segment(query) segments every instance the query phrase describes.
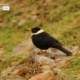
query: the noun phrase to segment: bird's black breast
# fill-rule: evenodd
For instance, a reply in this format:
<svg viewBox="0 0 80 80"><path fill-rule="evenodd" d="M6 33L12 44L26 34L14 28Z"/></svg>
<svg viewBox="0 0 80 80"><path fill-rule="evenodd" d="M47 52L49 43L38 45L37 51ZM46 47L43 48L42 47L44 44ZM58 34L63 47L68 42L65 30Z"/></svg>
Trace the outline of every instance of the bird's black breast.
<svg viewBox="0 0 80 80"><path fill-rule="evenodd" d="M32 41L34 45L38 48L43 49L47 49L51 47L54 47L55 48L60 46L61 44L54 38L47 33L46 32L42 32L42 33L36 35L32 35Z"/></svg>
<svg viewBox="0 0 80 80"><path fill-rule="evenodd" d="M45 38L45 34L44 33L40 33L40 34L34 35L32 36L32 41L34 45L36 46L37 48L40 48L40 49L48 49L50 47L46 43L45 41L47 38ZM45 39L45 40L44 40Z"/></svg>

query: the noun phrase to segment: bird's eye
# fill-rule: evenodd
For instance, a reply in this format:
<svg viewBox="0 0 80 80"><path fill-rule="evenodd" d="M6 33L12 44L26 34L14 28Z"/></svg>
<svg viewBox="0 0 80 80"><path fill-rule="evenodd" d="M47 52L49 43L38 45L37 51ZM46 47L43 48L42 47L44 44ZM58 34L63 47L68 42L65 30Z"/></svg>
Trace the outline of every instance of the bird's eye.
<svg viewBox="0 0 80 80"><path fill-rule="evenodd" d="M33 31L36 32L35 28Z"/></svg>
<svg viewBox="0 0 80 80"><path fill-rule="evenodd" d="M32 31L33 33L37 32L34 28Z"/></svg>

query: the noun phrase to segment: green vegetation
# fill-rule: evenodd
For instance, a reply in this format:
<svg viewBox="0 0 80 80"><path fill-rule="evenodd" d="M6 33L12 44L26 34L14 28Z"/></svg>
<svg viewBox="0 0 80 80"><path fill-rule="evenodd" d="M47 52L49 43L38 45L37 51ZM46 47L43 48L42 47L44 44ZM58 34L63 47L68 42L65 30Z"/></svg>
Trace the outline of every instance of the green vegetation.
<svg viewBox="0 0 80 80"><path fill-rule="evenodd" d="M69 75L72 74L76 75L80 74L80 69L79 71L80 65L80 55L78 54L79 55L75 55L75 57L67 62L67 66L66 64L63 69L65 73Z"/></svg>
<svg viewBox="0 0 80 80"><path fill-rule="evenodd" d="M0 62L0 72L4 69L15 59L16 61L21 60L22 60L22 57L18 57L17 59L10 57L12 51L15 46L25 40L29 39L30 37L30 32L27 32L26 28L31 28L41 23L43 25L43 29L50 33L52 35L56 38L60 40L60 42L64 45L71 45L80 46L80 13L80 1L78 0L55 0L57 1L51 0L50 1L46 0L47 1L41 0L42 1L38 0L22 0L21 2L17 1L15 2L10 1L9 2L11 9L9 12L4 11L0 11L0 49L2 48L4 49L4 53L0 56L0 60L4 60L4 62ZM78 56L76 58L76 55L72 62L68 68L67 70L65 67L64 71L68 74L80 74L80 71L77 69L80 68L80 60ZM2 0L0 1L5 4L5 0ZM6 0L7 2L9 0ZM3 66L4 64L4 68ZM72 80L71 78L70 80Z"/></svg>
<svg viewBox="0 0 80 80"><path fill-rule="evenodd" d="M66 65L64 67L62 67L62 69L64 73L68 75L68 78L67 78L68 80L79 80L80 78L79 74L80 74L80 54L78 54L76 55L71 59L67 61ZM77 75L79 78L76 77ZM75 76L75 77L74 76Z"/></svg>
<svg viewBox="0 0 80 80"><path fill-rule="evenodd" d="M72 28L68 30L63 33L62 34L61 38L60 39L64 44L69 45L76 45L80 46L80 35L79 37L80 33L79 34L80 30L80 26L75 26L77 27L72 27Z"/></svg>

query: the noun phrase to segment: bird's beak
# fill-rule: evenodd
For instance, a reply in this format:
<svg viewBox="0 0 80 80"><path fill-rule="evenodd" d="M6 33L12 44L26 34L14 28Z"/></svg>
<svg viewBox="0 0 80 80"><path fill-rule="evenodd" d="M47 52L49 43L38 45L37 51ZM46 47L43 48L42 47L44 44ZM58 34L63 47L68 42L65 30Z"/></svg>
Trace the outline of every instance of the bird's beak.
<svg viewBox="0 0 80 80"><path fill-rule="evenodd" d="M31 31L31 29L29 28L26 29L27 31Z"/></svg>

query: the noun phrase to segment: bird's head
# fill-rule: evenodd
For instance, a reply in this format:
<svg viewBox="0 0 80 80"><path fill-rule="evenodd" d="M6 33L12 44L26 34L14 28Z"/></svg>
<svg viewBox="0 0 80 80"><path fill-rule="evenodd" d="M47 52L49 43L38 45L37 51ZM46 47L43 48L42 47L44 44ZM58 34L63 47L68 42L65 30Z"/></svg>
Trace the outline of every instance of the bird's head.
<svg viewBox="0 0 80 80"><path fill-rule="evenodd" d="M32 35L41 34L39 33L45 32L39 27L35 27L31 29Z"/></svg>

